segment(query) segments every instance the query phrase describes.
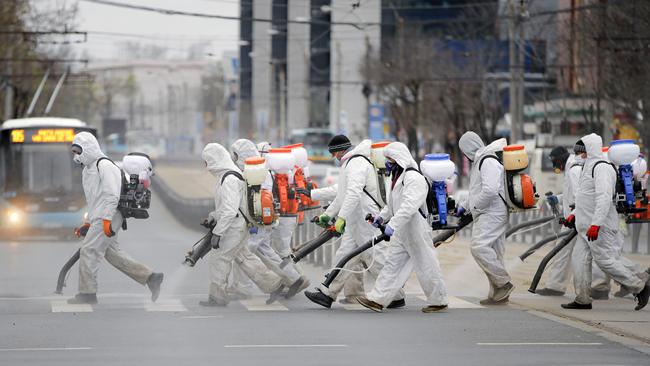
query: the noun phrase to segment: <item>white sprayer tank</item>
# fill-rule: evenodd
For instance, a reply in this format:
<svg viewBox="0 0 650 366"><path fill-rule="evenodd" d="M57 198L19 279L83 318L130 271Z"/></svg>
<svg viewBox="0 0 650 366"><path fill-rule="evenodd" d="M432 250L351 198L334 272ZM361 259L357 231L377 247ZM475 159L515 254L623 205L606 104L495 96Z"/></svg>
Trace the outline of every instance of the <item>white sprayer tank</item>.
<svg viewBox="0 0 650 366"><path fill-rule="evenodd" d="M434 181L444 181L453 176L456 169L455 165L449 158L448 154L443 153L441 154L427 154L421 162L420 165L420 169L425 176Z"/></svg>
<svg viewBox="0 0 650 366"><path fill-rule="evenodd" d="M268 173L268 169L266 166L266 162L265 158L259 157L252 157L245 160L243 175L249 185L252 186L261 185L265 180Z"/></svg>
<svg viewBox="0 0 650 366"><path fill-rule="evenodd" d="M290 149L286 148L274 148L270 149L266 157L269 168L276 173L281 174L287 174L294 168L295 164L295 158Z"/></svg>
<svg viewBox="0 0 650 366"><path fill-rule="evenodd" d="M386 146L391 143L388 141L382 141L384 142L379 142L371 144L371 160L377 169L385 169L385 163L386 159L383 152L384 152Z"/></svg>
<svg viewBox="0 0 650 366"><path fill-rule="evenodd" d="M308 154L307 150L306 150L301 142L297 144L291 145L284 147L291 150L291 152L295 159L295 163L298 167L303 168L307 167L309 163Z"/></svg>
<svg viewBox="0 0 650 366"><path fill-rule="evenodd" d="M640 149L638 145L634 143L634 140L614 140L610 145L608 153L608 157L610 161L616 165L627 165L631 164L639 157Z"/></svg>

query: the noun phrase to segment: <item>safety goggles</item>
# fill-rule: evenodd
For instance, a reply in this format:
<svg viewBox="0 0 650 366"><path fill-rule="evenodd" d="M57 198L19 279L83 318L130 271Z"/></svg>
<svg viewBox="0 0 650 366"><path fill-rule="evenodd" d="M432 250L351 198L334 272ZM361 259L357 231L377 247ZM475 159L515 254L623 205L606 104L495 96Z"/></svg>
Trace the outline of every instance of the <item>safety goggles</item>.
<svg viewBox="0 0 650 366"><path fill-rule="evenodd" d="M83 151L82 147L80 145L74 144L71 147L71 152L76 155L81 155Z"/></svg>

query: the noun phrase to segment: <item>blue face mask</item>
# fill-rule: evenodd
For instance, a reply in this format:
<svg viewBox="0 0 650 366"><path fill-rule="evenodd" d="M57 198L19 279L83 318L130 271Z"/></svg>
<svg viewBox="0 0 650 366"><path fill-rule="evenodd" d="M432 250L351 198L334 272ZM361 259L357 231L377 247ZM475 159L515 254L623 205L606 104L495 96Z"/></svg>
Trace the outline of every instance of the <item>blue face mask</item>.
<svg viewBox="0 0 650 366"><path fill-rule="evenodd" d="M388 161L386 161L385 164L386 170L387 172L391 172L394 168L396 164L394 163L392 163Z"/></svg>
<svg viewBox="0 0 650 366"><path fill-rule="evenodd" d="M337 167L341 167L341 161L339 159L335 158L333 159L334 161L334 165Z"/></svg>

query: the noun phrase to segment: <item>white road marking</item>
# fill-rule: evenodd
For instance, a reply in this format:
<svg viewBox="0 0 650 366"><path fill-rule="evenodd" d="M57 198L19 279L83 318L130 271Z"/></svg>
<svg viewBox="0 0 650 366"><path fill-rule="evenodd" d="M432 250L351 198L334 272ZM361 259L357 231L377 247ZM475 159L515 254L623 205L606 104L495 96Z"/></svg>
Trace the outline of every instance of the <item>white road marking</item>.
<svg viewBox="0 0 650 366"><path fill-rule="evenodd" d="M62 348L20 348L4 349L0 349L0 352L16 352L37 351L69 351L88 350L92 350L92 348L90 347L66 347Z"/></svg>
<svg viewBox="0 0 650 366"><path fill-rule="evenodd" d="M89 304L68 304L66 300L51 300L51 309L53 313L68 313L89 312L93 312L93 307Z"/></svg>
<svg viewBox="0 0 650 366"><path fill-rule="evenodd" d="M289 309L282 304L277 301L269 305L266 304L266 298L262 297L255 297L245 300L238 301L243 305L250 311L288 311Z"/></svg>
<svg viewBox="0 0 650 366"><path fill-rule="evenodd" d="M472 303L470 302L454 296L448 296L448 307L451 309L480 309L485 307L481 305ZM426 296L418 296L418 298L427 301Z"/></svg>
<svg viewBox="0 0 650 366"><path fill-rule="evenodd" d="M182 304L180 300L176 299L160 299L154 303L149 302L145 304L145 309L149 312L185 312L189 310Z"/></svg>
<svg viewBox="0 0 650 366"><path fill-rule="evenodd" d="M223 316L221 315L214 315L212 316L184 316L181 318L186 319L204 319L219 318L223 318Z"/></svg>
<svg viewBox="0 0 650 366"><path fill-rule="evenodd" d="M339 344L305 344L299 345L301 344L291 345L281 345L268 344L264 345L225 345L224 348L345 348L349 345Z"/></svg>
<svg viewBox="0 0 650 366"><path fill-rule="evenodd" d="M477 345L482 346L595 346L602 345L602 343L596 343L598 342L590 343L583 343L561 342L514 342L510 343L477 343Z"/></svg>

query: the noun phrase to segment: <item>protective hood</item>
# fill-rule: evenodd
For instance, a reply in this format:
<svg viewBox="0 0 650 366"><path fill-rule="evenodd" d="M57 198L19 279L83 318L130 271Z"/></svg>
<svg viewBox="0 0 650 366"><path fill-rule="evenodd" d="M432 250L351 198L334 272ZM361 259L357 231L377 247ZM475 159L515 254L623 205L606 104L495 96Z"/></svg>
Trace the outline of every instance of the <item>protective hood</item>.
<svg viewBox="0 0 650 366"><path fill-rule="evenodd" d="M602 139L598 134L593 133L585 136L581 139L584 143L587 154L587 158L591 158L604 159L604 155L602 151Z"/></svg>
<svg viewBox="0 0 650 366"><path fill-rule="evenodd" d="M90 166L98 159L105 156L101 149L97 140L91 133L87 132L81 132L76 134L73 140L72 144L80 146L82 148L82 152L79 156L79 159L84 166Z"/></svg>
<svg viewBox="0 0 650 366"><path fill-rule="evenodd" d="M230 154L224 147L217 143L208 143L202 153L202 159L206 162L208 171L215 176L218 177L229 170L233 170L242 173L233 162L231 159Z"/></svg>
<svg viewBox="0 0 650 366"><path fill-rule="evenodd" d="M257 149L260 155L260 156L264 157L268 152L271 147L271 143L267 142L268 141L264 141L257 144Z"/></svg>
<svg viewBox="0 0 650 366"><path fill-rule="evenodd" d="M476 157L480 157L489 154L493 154L498 151L503 151L503 148L507 146L507 141L505 138L501 138L494 141L488 145L484 148L480 149L476 152Z"/></svg>
<svg viewBox="0 0 650 366"><path fill-rule="evenodd" d="M231 147L232 155L232 159L235 163L239 169L243 171L246 159L252 157L259 157L260 155L258 151L257 146L251 141L247 139L239 139L233 143Z"/></svg>
<svg viewBox="0 0 650 366"><path fill-rule="evenodd" d="M472 161L476 161L477 152L486 147L479 135L472 131L469 131L462 135L459 141L459 147L462 152L466 156Z"/></svg>
<svg viewBox="0 0 650 366"><path fill-rule="evenodd" d="M409 150L406 145L400 142L393 142L386 146L383 153L385 157L393 159L402 169L413 168L418 169L418 165L412 157Z"/></svg>
<svg viewBox="0 0 650 366"><path fill-rule="evenodd" d="M341 162L345 162L346 161L351 157L355 155L362 155L367 157L370 158L372 141L368 139L367 139L365 140L364 140L358 145L350 150L342 157Z"/></svg>

